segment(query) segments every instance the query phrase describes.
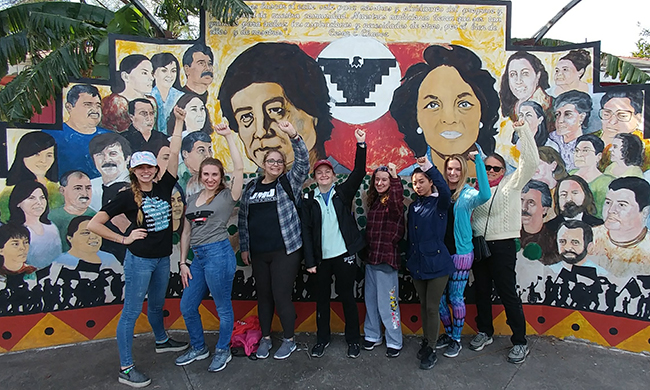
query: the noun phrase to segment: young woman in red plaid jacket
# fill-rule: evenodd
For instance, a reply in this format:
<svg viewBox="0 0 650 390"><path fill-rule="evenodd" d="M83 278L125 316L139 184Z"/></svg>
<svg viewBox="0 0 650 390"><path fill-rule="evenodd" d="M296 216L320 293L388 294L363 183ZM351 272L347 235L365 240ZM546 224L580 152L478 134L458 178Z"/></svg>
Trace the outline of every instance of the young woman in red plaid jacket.
<svg viewBox="0 0 650 390"><path fill-rule="evenodd" d="M398 270L399 262L398 242L404 236L405 230L404 203L403 186L401 180L397 175L395 164L389 163L388 166L381 166L374 171L371 180L371 185L368 191L368 209L366 236L368 251L365 272L365 292L366 316L364 324L365 339L363 343L364 349L371 350L382 343L381 325L384 324L387 349L386 356L394 358L398 356L402 347L402 336L399 306Z"/></svg>

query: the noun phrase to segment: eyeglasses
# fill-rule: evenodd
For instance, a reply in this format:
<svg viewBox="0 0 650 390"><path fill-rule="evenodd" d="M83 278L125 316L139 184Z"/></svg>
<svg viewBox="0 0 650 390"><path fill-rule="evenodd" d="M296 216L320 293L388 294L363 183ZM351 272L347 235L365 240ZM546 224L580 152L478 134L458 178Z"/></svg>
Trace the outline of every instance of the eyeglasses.
<svg viewBox="0 0 650 390"><path fill-rule="evenodd" d="M266 164L271 165L283 165L285 161L281 160L267 159L265 162Z"/></svg>
<svg viewBox="0 0 650 390"><path fill-rule="evenodd" d="M617 120L623 122L629 122L634 114L632 111L618 110L614 112L608 109L599 109L599 117L604 120L608 121L613 117L611 116L616 116Z"/></svg>
<svg viewBox="0 0 650 390"><path fill-rule="evenodd" d="M498 173L504 168L499 166L486 165L486 171L488 171L492 170L496 173Z"/></svg>
<svg viewBox="0 0 650 390"><path fill-rule="evenodd" d="M584 154L591 153L595 153L595 150L590 148L585 148L581 149L579 148L575 148L574 153L575 151L575 154L581 153Z"/></svg>

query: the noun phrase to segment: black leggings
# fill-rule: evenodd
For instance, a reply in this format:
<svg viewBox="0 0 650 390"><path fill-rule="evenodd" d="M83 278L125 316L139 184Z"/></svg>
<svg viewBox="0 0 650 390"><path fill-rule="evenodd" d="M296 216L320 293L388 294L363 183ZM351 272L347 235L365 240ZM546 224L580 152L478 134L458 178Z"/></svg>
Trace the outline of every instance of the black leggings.
<svg viewBox="0 0 650 390"><path fill-rule="evenodd" d="M345 337L348 344L359 343L360 335L360 330L358 308L354 296L354 284L357 272L356 257L345 254L334 258L325 260L318 265L316 274L317 282L317 342L322 343L326 343L330 342L331 335L330 326L330 299L331 293L332 275L335 275L335 291L342 303L345 321Z"/></svg>
<svg viewBox="0 0 650 390"><path fill-rule="evenodd" d="M296 314L292 299L294 284L300 264L303 258L302 249L287 255L284 250L251 255L252 264L258 300L258 314L263 337L270 336L273 315L276 308L279 319L282 325L284 338L292 338L294 334Z"/></svg>

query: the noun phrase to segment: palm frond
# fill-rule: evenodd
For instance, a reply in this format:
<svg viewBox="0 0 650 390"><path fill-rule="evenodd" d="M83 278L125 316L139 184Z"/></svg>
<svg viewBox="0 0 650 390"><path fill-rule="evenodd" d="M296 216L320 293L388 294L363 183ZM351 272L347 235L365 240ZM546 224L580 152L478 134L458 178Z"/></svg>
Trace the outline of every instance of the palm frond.
<svg viewBox="0 0 650 390"><path fill-rule="evenodd" d="M8 65L15 65L25 61L29 48L29 43L26 30L18 33L6 36L0 37L0 78L5 76L8 71Z"/></svg>
<svg viewBox="0 0 650 390"><path fill-rule="evenodd" d="M32 12L40 12L46 14L80 20L98 27L105 27L113 19L114 13L110 11L100 7L79 3L57 2L41 2L35 3L23 4L0 11L0 36L8 35L22 30L26 28Z"/></svg>
<svg viewBox="0 0 650 390"><path fill-rule="evenodd" d="M26 69L0 91L0 118L12 122L24 122L30 120L34 109L40 114L42 106L46 105L49 99L62 91L64 87L68 85L69 78L81 78L83 74L92 68L92 56L86 49L86 40L82 39L69 42L47 55L41 62Z"/></svg>
<svg viewBox="0 0 650 390"><path fill-rule="evenodd" d="M606 74L615 79L618 77L621 81L631 84L644 84L650 82L650 76L642 70L638 68L633 64L618 57L607 53L601 53L601 68L604 67L606 71Z"/></svg>
<svg viewBox="0 0 650 390"><path fill-rule="evenodd" d="M188 10L193 13L198 14L201 7L202 6L215 18L224 23L231 25L235 24L237 20L242 17L251 17L254 13L243 0L184 0L183 3Z"/></svg>

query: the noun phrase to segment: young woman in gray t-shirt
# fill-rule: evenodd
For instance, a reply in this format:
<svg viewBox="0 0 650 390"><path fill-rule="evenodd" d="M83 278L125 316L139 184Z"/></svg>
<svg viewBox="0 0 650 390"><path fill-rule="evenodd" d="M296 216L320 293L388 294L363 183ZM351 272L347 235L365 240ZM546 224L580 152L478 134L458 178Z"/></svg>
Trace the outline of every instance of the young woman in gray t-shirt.
<svg viewBox="0 0 650 390"><path fill-rule="evenodd" d="M226 188L223 164L218 159L208 158L200 164L199 177L204 189L188 198L183 229L181 236L181 253L180 272L184 290L180 306L190 338L191 348L176 360L176 365L182 366L208 357L210 353L205 343L201 319L198 308L208 289L214 300L220 320L219 338L213 359L208 370L214 372L222 370L231 359L229 345L234 324L234 316L231 299L232 286L236 265L235 255L228 239L227 224L236 203L242 193L243 175L243 162L242 157L236 145L234 134L226 124L220 124L215 127L215 131L227 140L234 166L231 189ZM184 262L191 246L194 256L191 266Z"/></svg>

